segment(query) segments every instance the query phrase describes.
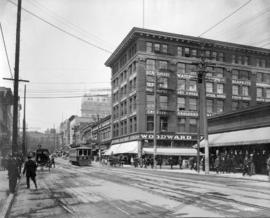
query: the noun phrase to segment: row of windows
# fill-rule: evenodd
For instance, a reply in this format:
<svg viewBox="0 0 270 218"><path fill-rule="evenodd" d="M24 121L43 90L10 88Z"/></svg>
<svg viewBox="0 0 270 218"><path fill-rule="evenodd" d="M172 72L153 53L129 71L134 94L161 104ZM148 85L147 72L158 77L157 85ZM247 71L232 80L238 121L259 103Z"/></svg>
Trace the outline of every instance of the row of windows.
<svg viewBox="0 0 270 218"><path fill-rule="evenodd" d="M232 85L232 95L239 96L239 95L242 96L249 96L250 94L250 88L248 86Z"/></svg>
<svg viewBox="0 0 270 218"><path fill-rule="evenodd" d="M158 108L161 110L167 110L168 108L168 96L160 95L159 94L157 101ZM146 108L149 109L154 109L154 95L147 95L146 98Z"/></svg>
<svg viewBox="0 0 270 218"><path fill-rule="evenodd" d="M178 118L177 121L177 132L197 132L197 119L195 118ZM159 131L162 132L167 132L168 130L168 118L166 117L161 116L159 120ZM154 117L150 115L148 116L147 117L146 130L149 131L153 131L154 129ZM188 119L189 121L186 120ZM187 125L188 124L190 125Z"/></svg>
<svg viewBox="0 0 270 218"><path fill-rule="evenodd" d="M166 77L158 77L157 81L158 87L156 88L160 88L167 89L168 87L168 78ZM146 87L150 88L154 87L155 83L155 77L151 75L147 75L146 78Z"/></svg>
<svg viewBox="0 0 270 218"><path fill-rule="evenodd" d="M120 60L115 63L112 68L112 73L114 74L125 65L127 61L133 57L136 53L137 52L137 48L136 44L133 44L124 55L121 56Z"/></svg>
<svg viewBox="0 0 270 218"><path fill-rule="evenodd" d="M167 44L155 43L150 42L146 42L146 52L159 52L167 54L168 52L168 46Z"/></svg>
<svg viewBox="0 0 270 218"><path fill-rule="evenodd" d="M189 91L196 92L197 90L197 81L191 80L178 79L178 84L177 89L180 90L185 91ZM206 92L209 93L214 93L223 94L224 92L224 84L220 83L206 82Z"/></svg>
<svg viewBox="0 0 270 218"><path fill-rule="evenodd" d="M161 70L161 69L163 70L167 70L168 68L168 62L163 60L159 60L147 59L146 62L146 71L150 71Z"/></svg>
<svg viewBox="0 0 270 218"><path fill-rule="evenodd" d="M256 75L256 82L261 83L265 83L270 84L270 75L269 73L265 73L257 72Z"/></svg>
<svg viewBox="0 0 270 218"><path fill-rule="evenodd" d="M116 137L137 132L137 120L136 116L135 116L128 119L122 121L118 123L113 124L113 137Z"/></svg>
<svg viewBox="0 0 270 218"><path fill-rule="evenodd" d="M112 98L112 102L114 103L120 100L124 97L129 93L134 92L132 91L136 90L136 77L133 78L133 79L129 81L128 86L127 84L121 87L120 90L119 90L114 93L113 92Z"/></svg>
<svg viewBox="0 0 270 218"><path fill-rule="evenodd" d="M188 98L188 99L184 97L178 97L177 100L177 109L181 111L181 110L185 110L196 111L198 110L198 99L194 98ZM207 112L210 113L220 113L224 111L224 101L222 100L216 100L216 103L214 100L215 99L207 99L206 105L207 107ZM216 106L216 108L214 111L214 102L215 102Z"/></svg>
<svg viewBox="0 0 270 218"><path fill-rule="evenodd" d="M118 118L134 112L135 110L136 112L136 95L133 96L129 98L129 99L122 102L120 104L113 107L113 119L117 119Z"/></svg>
<svg viewBox="0 0 270 218"><path fill-rule="evenodd" d="M135 61L127 68L129 69L125 70L119 74L119 76L115 78L112 82L112 87L113 89L117 87L127 80L132 74L136 72L136 63Z"/></svg>
<svg viewBox="0 0 270 218"><path fill-rule="evenodd" d="M202 55L202 52L200 49L192 48L184 46L177 46L176 55L180 57L195 57L197 58L203 56L207 59L224 62L225 61L224 52L220 52L208 50L205 50ZM169 48L167 44L158 43L146 42L146 52L150 52L148 53L154 52L158 53L171 54L168 52ZM246 56L238 55L233 55L235 54L231 55L231 62L232 64L251 65L250 57ZM256 57L254 66L266 68L266 60L262 58L257 58Z"/></svg>
<svg viewBox="0 0 270 218"><path fill-rule="evenodd" d="M256 89L256 96L259 98L270 98L270 88L266 88L258 87Z"/></svg>
<svg viewBox="0 0 270 218"><path fill-rule="evenodd" d="M163 116L159 117L159 131L162 132L167 132L168 130L168 117L164 117ZM146 125L147 123L146 127L147 131L153 131L154 129L154 116L150 115L151 116L147 116Z"/></svg>

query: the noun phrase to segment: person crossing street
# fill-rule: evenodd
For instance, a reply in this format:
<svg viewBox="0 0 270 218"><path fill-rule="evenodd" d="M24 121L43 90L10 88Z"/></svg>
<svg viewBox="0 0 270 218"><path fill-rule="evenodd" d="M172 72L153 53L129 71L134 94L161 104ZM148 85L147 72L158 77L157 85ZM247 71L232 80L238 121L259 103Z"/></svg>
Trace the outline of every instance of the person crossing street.
<svg viewBox="0 0 270 218"><path fill-rule="evenodd" d="M36 172L37 166L36 162L31 159L31 156L28 156L28 160L25 162L24 167L23 174L26 174L26 180L28 190L30 187L30 177L31 179L35 185L36 190L37 189L36 176Z"/></svg>

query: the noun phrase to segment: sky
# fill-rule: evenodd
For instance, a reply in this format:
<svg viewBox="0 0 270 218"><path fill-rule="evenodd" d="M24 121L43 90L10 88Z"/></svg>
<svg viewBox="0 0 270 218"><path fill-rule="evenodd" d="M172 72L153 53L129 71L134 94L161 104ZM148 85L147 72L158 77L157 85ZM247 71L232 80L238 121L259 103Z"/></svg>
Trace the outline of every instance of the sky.
<svg viewBox="0 0 270 218"><path fill-rule="evenodd" d="M59 127L60 123L72 115L80 115L81 98L48 98L46 97L79 96L94 89L110 88L110 68L106 67L104 63L130 30L133 26L193 36L198 36L231 13L245 3L250 2L235 14L207 33L203 37L211 39L251 45L261 47L270 48L270 1L266 0L75 0L22 0L22 7L29 12L22 10L20 60L20 79L31 80L26 85L27 94L26 113L26 119L28 130L44 131L48 128ZM0 21L2 26L11 68L14 69L15 51L16 15L17 11L16 0L0 0ZM7 62L2 37L0 37L0 86L14 88L11 81L2 80L3 77L11 77ZM57 27L88 42L83 42L61 31ZM23 96L24 83L20 83L19 95ZM144 23L143 20L143 7L144 9Z"/></svg>

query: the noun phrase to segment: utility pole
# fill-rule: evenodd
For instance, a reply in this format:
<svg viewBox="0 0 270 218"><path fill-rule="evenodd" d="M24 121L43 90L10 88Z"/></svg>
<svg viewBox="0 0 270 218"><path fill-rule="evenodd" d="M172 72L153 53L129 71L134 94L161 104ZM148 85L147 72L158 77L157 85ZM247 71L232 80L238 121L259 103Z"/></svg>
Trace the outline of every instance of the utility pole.
<svg viewBox="0 0 270 218"><path fill-rule="evenodd" d="M17 13L17 18L16 37L16 43L15 56L14 81L14 89L13 108L13 125L12 144L12 154L14 155L18 150L18 96L19 76L19 67L20 47L20 36L21 16L21 8L22 0L18 0Z"/></svg>
<svg viewBox="0 0 270 218"><path fill-rule="evenodd" d="M206 74L206 67L209 66L213 65L215 64L210 64L205 61L204 46L202 43L201 52L201 60L199 64L198 80L198 84L200 84L200 96L199 101L200 101L199 105L200 105L199 113L201 113L202 119L201 119L203 127L203 133L205 145L205 174L209 174L209 151L208 132L207 112L206 95L206 84L205 80ZM198 147L199 145L201 143L198 143Z"/></svg>
<svg viewBox="0 0 270 218"><path fill-rule="evenodd" d="M22 148L22 152L24 157L26 157L27 152L26 145L26 85L24 85L24 107L23 122L23 133Z"/></svg>
<svg viewBox="0 0 270 218"><path fill-rule="evenodd" d="M201 133L200 129L201 125L200 124L201 120L200 116L201 117L200 103L201 99L200 101L201 93L200 95L201 91L201 82L202 82L199 78L199 74L196 76L198 77L197 80L198 98L198 115L197 132L197 171L199 174L200 170L200 141Z"/></svg>
<svg viewBox="0 0 270 218"><path fill-rule="evenodd" d="M157 166L156 158L157 148L157 112L158 108L157 103L158 98L157 91L158 80L157 73L157 60L154 61L156 61L155 66L154 77L154 133L153 148L154 148L153 155L154 167L156 170Z"/></svg>

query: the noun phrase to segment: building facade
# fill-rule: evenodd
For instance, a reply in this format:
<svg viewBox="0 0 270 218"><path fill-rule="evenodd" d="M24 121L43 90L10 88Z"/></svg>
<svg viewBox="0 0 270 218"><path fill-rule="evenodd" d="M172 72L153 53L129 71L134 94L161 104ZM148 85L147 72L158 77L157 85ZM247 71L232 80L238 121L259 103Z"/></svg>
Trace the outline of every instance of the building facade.
<svg viewBox="0 0 270 218"><path fill-rule="evenodd" d="M81 116L83 117L87 117L91 118L91 122L93 122L97 121L98 117L101 118L105 117L111 114L111 100L110 89L105 89L106 93L107 91L109 93L93 94L87 94L82 98L81 109Z"/></svg>
<svg viewBox="0 0 270 218"><path fill-rule="evenodd" d="M270 152L270 102L230 112L225 113L208 118L209 144L211 165L213 169L214 161L217 156L223 156L236 157L234 162L240 169L240 166L243 162L245 156L252 156L254 161L255 169L254 173L265 174L267 173L266 160ZM200 147L204 150L204 141L202 141Z"/></svg>
<svg viewBox="0 0 270 218"><path fill-rule="evenodd" d="M87 146L92 148L92 152L93 156L98 156L98 151L102 152L110 147L112 137L111 136L111 115L109 115L97 121L84 126L80 129L81 135L81 140L83 145Z"/></svg>
<svg viewBox="0 0 270 218"><path fill-rule="evenodd" d="M207 115L210 116L270 101L270 51L266 49L182 35L137 28L133 28L105 63L105 65L111 68L112 100L111 108L112 112L112 145L127 142L135 142L139 153L145 147L153 147L154 107L154 86L157 82L157 146L178 148L185 147L190 147L196 143L198 120L198 107L197 68L195 64L200 62L201 52L207 61L214 65L206 68L206 91ZM157 81L154 80L157 74Z"/></svg>
<svg viewBox="0 0 270 218"><path fill-rule="evenodd" d="M5 155L11 152L12 138L12 123L13 117L12 113L13 107L13 96L12 92L10 88L0 87L0 155Z"/></svg>

